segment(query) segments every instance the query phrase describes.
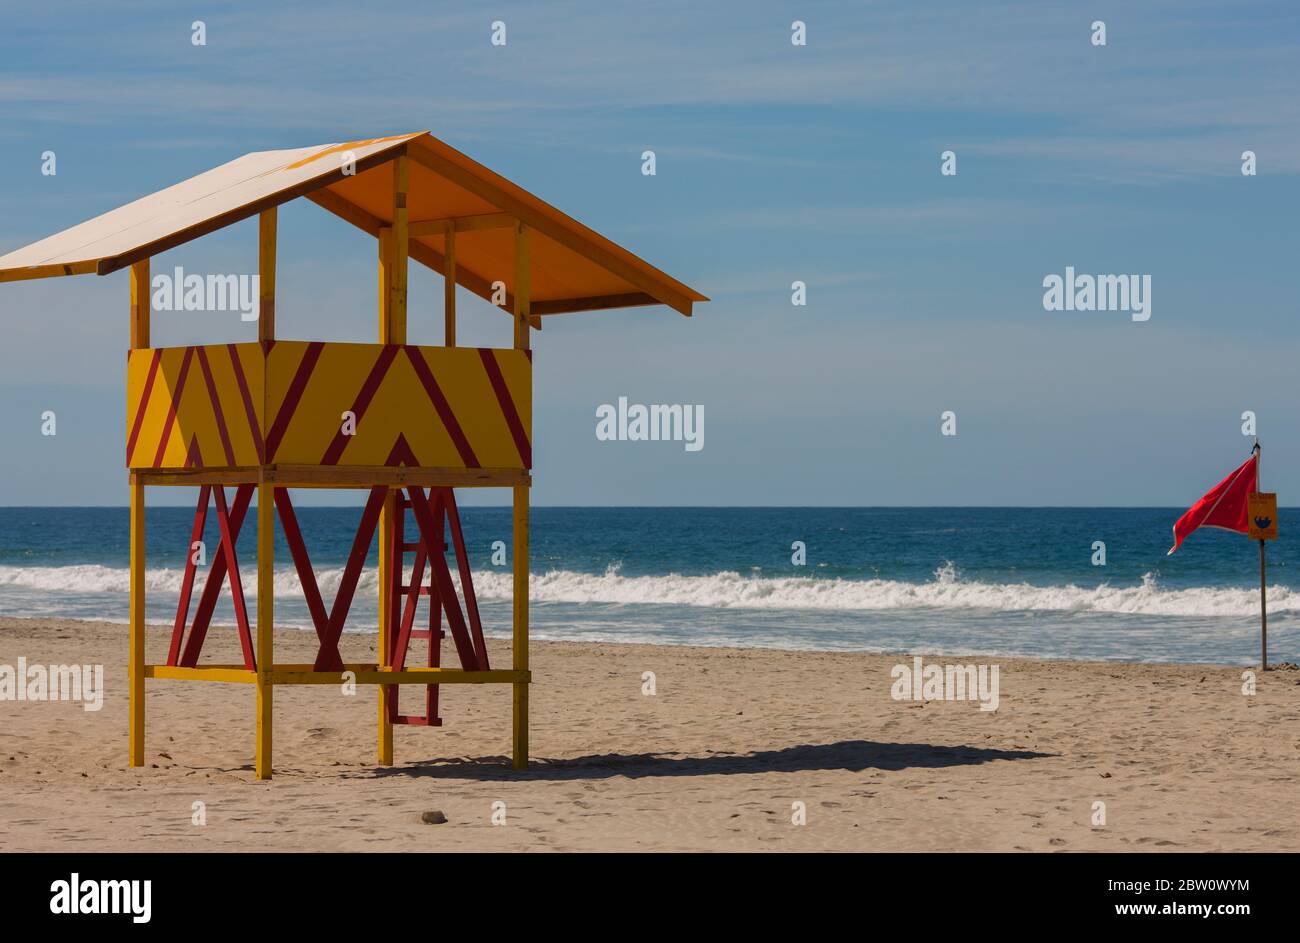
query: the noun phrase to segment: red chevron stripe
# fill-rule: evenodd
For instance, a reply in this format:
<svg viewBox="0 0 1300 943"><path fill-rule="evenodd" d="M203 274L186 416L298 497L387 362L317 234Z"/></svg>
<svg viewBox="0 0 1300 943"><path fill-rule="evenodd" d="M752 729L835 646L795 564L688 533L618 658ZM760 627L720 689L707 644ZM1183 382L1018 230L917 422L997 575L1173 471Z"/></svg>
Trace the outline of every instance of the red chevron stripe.
<svg viewBox="0 0 1300 943"><path fill-rule="evenodd" d="M410 467L418 467L419 463L400 431L394 445L384 465L391 467L399 467L403 465Z"/></svg>
<svg viewBox="0 0 1300 943"><path fill-rule="evenodd" d="M463 462L468 469L481 467L474 452L446 398L424 359L416 347L404 346L404 350L424 388L439 415Z"/></svg>
<svg viewBox="0 0 1300 943"><path fill-rule="evenodd" d="M266 439L266 454L264 460L268 462L273 461L293 414L299 403L312 372L321 355L324 346L324 342L313 342L308 344L297 370Z"/></svg>
<svg viewBox="0 0 1300 943"><path fill-rule="evenodd" d="M200 346L196 349L199 362L212 405L217 426L226 460L227 466L234 466L235 460L226 422L204 347Z"/></svg>
<svg viewBox="0 0 1300 943"><path fill-rule="evenodd" d="M531 469L531 446L526 432L514 404L493 350L479 347L478 351L486 372L514 441L518 453L524 468Z"/></svg>
<svg viewBox="0 0 1300 943"><path fill-rule="evenodd" d="M231 358L233 368L237 381L247 416L249 428L253 437L260 462L264 460L265 451L260 426L257 417L255 408L238 353L236 344L228 344L227 348Z"/></svg>
<svg viewBox="0 0 1300 943"><path fill-rule="evenodd" d="M176 415L194 351L194 347L186 347L177 381L176 387L171 396L171 403L153 464L154 469L160 467L173 426L176 420Z"/></svg>
<svg viewBox="0 0 1300 943"><path fill-rule="evenodd" d="M128 467L132 467L131 462L155 381L161 360L162 349L154 349L147 377L132 425L132 429L127 444L127 461Z"/></svg>
<svg viewBox="0 0 1300 943"><path fill-rule="evenodd" d="M370 372L357 395L351 410L355 415L358 427L365 412L386 375L398 352L398 347L394 345L385 345L380 352ZM333 465L337 463L352 436L345 435L340 428L321 460L321 465Z"/></svg>

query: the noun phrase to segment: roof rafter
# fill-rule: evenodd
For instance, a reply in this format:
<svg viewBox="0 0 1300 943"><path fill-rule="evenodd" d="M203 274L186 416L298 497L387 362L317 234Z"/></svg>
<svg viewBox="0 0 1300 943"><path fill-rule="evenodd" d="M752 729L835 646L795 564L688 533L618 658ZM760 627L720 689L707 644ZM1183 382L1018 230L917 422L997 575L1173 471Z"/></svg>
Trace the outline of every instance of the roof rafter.
<svg viewBox="0 0 1300 943"><path fill-rule="evenodd" d="M333 191L322 190L305 195L310 201L377 238L381 229L389 227L387 223ZM408 245L408 254L412 259L441 274L445 274L445 261L442 254L421 242L411 239ZM491 283L458 264L456 271L456 283L491 303L492 289ZM505 306L500 309L513 317L513 295L507 291ZM539 313L532 313L529 319L531 325L538 330L543 329Z"/></svg>
<svg viewBox="0 0 1300 943"><path fill-rule="evenodd" d="M413 146L408 149L408 156L417 163L500 208L535 230L567 248L591 259L658 300L686 316L691 316L693 300L685 294L655 281L621 256L619 247L573 220L586 233L578 233L546 216L499 185L426 148Z"/></svg>

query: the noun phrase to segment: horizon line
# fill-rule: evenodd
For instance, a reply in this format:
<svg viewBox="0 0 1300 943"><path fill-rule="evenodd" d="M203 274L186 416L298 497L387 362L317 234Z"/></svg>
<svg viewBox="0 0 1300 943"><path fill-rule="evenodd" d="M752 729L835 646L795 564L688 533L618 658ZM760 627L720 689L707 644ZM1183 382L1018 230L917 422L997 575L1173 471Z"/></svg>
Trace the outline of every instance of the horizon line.
<svg viewBox="0 0 1300 943"><path fill-rule="evenodd" d="M745 510L1031 510L1177 510L1184 505L1131 505L1109 504L1081 505L905 505L838 505L834 504L818 505L737 505L617 504L602 505L548 504L530 504L532 510L547 509L581 510L587 509L706 510L730 509ZM0 505L0 511L21 510L130 510L130 504L114 505ZM350 509L364 504L359 500L356 505L340 504L294 504L300 508L329 509ZM495 504L466 504L461 510L477 508L511 508L511 503ZM191 504L152 504L156 508L190 508ZM1291 509L1300 507L1278 504L1279 509Z"/></svg>

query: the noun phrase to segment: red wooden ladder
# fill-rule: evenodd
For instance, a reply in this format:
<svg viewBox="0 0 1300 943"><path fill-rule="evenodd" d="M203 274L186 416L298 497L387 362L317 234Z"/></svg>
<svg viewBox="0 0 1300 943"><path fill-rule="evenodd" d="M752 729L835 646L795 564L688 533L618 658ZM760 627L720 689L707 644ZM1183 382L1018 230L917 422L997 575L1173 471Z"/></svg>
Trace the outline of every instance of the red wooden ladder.
<svg viewBox="0 0 1300 943"><path fill-rule="evenodd" d="M422 488L410 488L398 494L393 531L391 587L388 595L391 627L387 663L400 671L406 664L412 640L427 641L427 667L441 667L441 642L447 636L441 625L445 611L462 665L467 670L488 670L489 663L454 493L451 488L432 488L427 495ZM392 724L442 726L442 718L438 715L438 684L426 685L425 714L403 714L398 711L396 689L389 686L386 704ZM451 533L468 623L462 615L446 559L448 529ZM428 629L414 628L420 597L428 599ZM406 540L406 511L415 513L417 540ZM413 555L410 584L404 582L406 555ZM425 586L425 569L430 575Z"/></svg>

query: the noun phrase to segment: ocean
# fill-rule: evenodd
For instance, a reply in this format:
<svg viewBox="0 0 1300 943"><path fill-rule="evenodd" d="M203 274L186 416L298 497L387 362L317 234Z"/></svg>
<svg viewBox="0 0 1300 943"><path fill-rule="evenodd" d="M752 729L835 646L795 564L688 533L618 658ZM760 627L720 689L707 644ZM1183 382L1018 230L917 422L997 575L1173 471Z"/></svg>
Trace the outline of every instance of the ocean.
<svg viewBox="0 0 1300 943"><path fill-rule="evenodd" d="M1242 534L1199 530L1171 558L1171 527L1182 508L535 508L531 528L531 627L533 638L793 649L1160 662L1257 663L1259 644L1258 548ZM125 622L128 614L128 511L124 508L0 508L0 616L85 618ZM492 564L494 540L510 545L510 509L462 508L462 518L486 635L510 635L511 567ZM150 621L173 622L193 512L183 508L147 509L147 613ZM1281 510L1280 539L1268 546L1269 661L1300 662L1300 597L1291 586L1298 554L1288 536L1300 521L1295 509ZM299 518L328 607L351 544L360 508L299 508ZM311 625L287 548L279 542L276 561L276 626L310 630ZM373 548L346 631L375 632L377 585ZM250 515L239 543L241 571L251 610L255 590L255 513ZM215 519L210 512L206 538L209 561L216 547ZM227 596L216 614L219 624L234 623ZM792 564L795 540L806 546L806 565ZM1096 540L1105 543L1105 566L1093 565Z"/></svg>

